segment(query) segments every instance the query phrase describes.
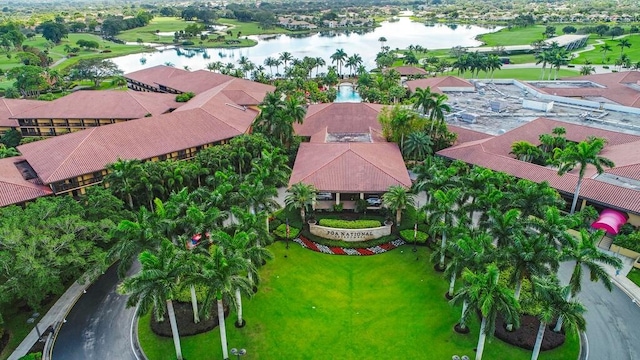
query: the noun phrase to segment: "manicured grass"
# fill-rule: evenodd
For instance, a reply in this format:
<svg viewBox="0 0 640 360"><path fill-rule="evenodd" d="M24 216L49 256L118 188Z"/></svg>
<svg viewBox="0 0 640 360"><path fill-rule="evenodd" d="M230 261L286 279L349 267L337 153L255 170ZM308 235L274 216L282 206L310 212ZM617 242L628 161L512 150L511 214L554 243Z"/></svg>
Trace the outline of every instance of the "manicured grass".
<svg viewBox="0 0 640 360"><path fill-rule="evenodd" d="M609 44L612 50L607 52L604 57L604 63L603 60L603 53L601 50L602 45L595 45L595 49L591 51L580 53L578 57L571 62L583 64L587 60L594 64L608 64L613 66L621 54L621 50L618 44L618 40L611 40L611 36L600 39ZM623 37L631 42L631 48L624 48L624 53L628 55L633 64L640 62L640 34L634 34Z"/></svg>
<svg viewBox="0 0 640 360"><path fill-rule="evenodd" d="M278 27L273 27L269 29L263 29L258 22L242 22L232 19L219 19L218 23L231 27L228 29L232 31L234 37L236 37L238 31L240 31L242 36L265 34L286 34L297 33Z"/></svg>
<svg viewBox="0 0 640 360"><path fill-rule="evenodd" d="M141 38L143 42L164 43L173 43L173 36L160 36L156 35L156 31L163 32L171 32L173 33L177 31L183 30L189 25L195 23L194 21L186 21L180 18L170 17L154 17L147 26L128 30L121 32L117 37L125 41L134 42Z"/></svg>
<svg viewBox="0 0 640 360"><path fill-rule="evenodd" d="M640 286L640 270L636 269L637 268L632 268L630 272L627 274L627 278L637 285Z"/></svg>
<svg viewBox="0 0 640 360"><path fill-rule="evenodd" d="M479 35L478 40L483 41L486 46L500 46L523 45L528 45L535 41L544 39L543 34L545 30L545 25L536 25L534 26L513 28L510 30L506 28L496 32ZM558 31L560 29L556 27Z"/></svg>
<svg viewBox="0 0 640 360"><path fill-rule="evenodd" d="M479 328L477 320L472 321L470 335L456 334L452 329L459 316L460 309L449 304L444 297L448 282L428 264L424 247L419 250L419 262L408 245L381 255L365 257L333 256L312 252L292 243L288 252L281 241L269 247L276 257L261 269L262 280L260 289L253 299L244 301L244 315L248 325L241 329L234 328L235 313L231 313L226 322L229 347L245 348L251 359L392 359L400 357L410 359L449 359L453 354L473 356ZM218 328L211 332L181 339L184 357L188 359L219 359L222 355ZM175 359L172 339L160 338L150 333L147 315L140 320L140 342L150 360ZM485 347L484 359L530 359L530 351L515 348L491 337ZM572 337L567 344L558 349L543 353L540 358L548 360L575 359L578 353L578 337Z"/></svg>

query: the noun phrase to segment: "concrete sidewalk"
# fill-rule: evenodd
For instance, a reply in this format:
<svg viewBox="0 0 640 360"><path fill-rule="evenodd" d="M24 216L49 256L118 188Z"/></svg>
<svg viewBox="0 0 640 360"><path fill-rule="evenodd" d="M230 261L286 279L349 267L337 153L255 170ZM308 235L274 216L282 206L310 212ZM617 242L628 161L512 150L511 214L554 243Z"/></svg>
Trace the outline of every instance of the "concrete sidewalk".
<svg viewBox="0 0 640 360"><path fill-rule="evenodd" d="M621 259L623 263L622 269L618 272L611 266L605 265L604 268L614 284L618 286L623 292L627 294L636 305L640 307L640 287L638 286L626 277L633 267L634 259L623 256L610 251L602 250L605 252Z"/></svg>
<svg viewBox="0 0 640 360"><path fill-rule="evenodd" d="M38 319L37 326L41 333L45 331L50 326L54 326L63 321L76 302L85 292L87 288L91 283L89 281L83 284L79 284L76 280L49 310L45 315ZM19 345L13 353L9 356L8 360L17 360L28 353L31 348L38 340L37 332L34 325L34 328ZM43 340L46 338L44 335Z"/></svg>

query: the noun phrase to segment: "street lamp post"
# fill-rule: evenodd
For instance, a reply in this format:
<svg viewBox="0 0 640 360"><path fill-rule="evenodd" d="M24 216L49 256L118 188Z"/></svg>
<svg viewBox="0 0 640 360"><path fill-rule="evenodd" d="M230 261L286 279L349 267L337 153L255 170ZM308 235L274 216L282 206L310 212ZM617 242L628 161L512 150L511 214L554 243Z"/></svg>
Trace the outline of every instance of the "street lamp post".
<svg viewBox="0 0 640 360"><path fill-rule="evenodd" d="M240 357L244 355L246 355L247 352L246 349L242 348L241 349L233 348L230 351L232 355L236 355L238 360L240 360Z"/></svg>

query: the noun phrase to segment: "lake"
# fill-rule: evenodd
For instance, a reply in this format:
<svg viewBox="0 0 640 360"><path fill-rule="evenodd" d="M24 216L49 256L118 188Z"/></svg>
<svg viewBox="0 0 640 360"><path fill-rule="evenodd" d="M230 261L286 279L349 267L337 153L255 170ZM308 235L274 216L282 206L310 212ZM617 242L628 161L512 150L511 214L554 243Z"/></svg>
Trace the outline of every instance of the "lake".
<svg viewBox="0 0 640 360"><path fill-rule="evenodd" d="M237 64L237 60L243 55L257 65L262 65L267 57L277 57L284 51L290 52L294 58L313 57L322 57L328 65L332 65L330 57L336 50L342 48L348 55L359 54L363 60L363 65L369 70L375 68L375 57L383 45L377 40L382 36L388 40L383 44L393 49L405 49L410 45L420 45L428 49L448 49L455 46L475 47L483 44L475 39L478 35L498 31L501 27L484 27L473 25L447 25L441 24L427 25L417 22L412 22L408 17L400 17L398 21L392 22L386 21L374 29L351 31L331 31L291 36L287 35L277 35L264 40L256 36L248 37L258 41L257 45L249 48L219 49L210 48L193 50L175 49L168 49L146 53L134 54L111 59L126 73L170 62L179 69L187 66L191 70L205 69L208 63L218 61ZM267 74L270 69L265 66Z"/></svg>

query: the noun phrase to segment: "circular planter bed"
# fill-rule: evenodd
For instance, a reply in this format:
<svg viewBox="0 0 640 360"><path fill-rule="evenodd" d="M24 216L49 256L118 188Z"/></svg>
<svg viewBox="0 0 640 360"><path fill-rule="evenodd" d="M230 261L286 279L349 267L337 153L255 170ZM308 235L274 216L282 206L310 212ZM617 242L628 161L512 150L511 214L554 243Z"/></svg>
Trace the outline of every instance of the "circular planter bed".
<svg viewBox="0 0 640 360"><path fill-rule="evenodd" d="M209 331L218 326L218 317L215 308L207 320L202 315L198 324L193 322L193 312L191 303L179 302L174 302L174 309L179 332L180 336L188 336L198 334ZM151 328L154 333L160 336L167 337L172 337L172 334L168 314L165 315L164 321L160 322L156 321L155 316L151 316ZM225 319L229 313L229 308L225 306Z"/></svg>
<svg viewBox="0 0 640 360"><path fill-rule="evenodd" d="M535 316L527 315L523 315L520 320L520 327L511 331L507 331L505 321L500 317L496 318L495 335L496 337L512 345L530 350L534 347L540 322ZM557 333L552 330L555 324L555 320L546 327L541 347L541 351L551 350L560 346L565 342L565 334L561 332Z"/></svg>

